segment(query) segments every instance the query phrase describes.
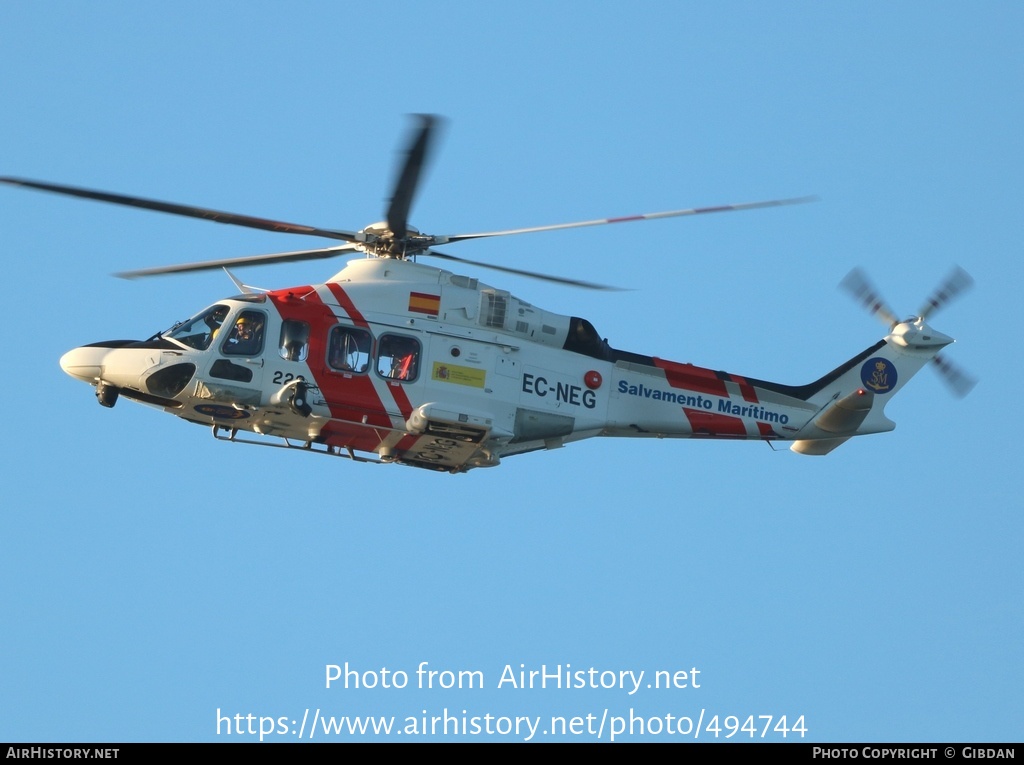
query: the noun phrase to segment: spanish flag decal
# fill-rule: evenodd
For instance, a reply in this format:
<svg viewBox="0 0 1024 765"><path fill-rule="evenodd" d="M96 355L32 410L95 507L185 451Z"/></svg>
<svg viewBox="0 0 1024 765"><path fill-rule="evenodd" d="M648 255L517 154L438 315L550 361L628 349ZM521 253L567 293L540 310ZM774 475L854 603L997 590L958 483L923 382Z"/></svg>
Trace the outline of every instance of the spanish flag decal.
<svg viewBox="0 0 1024 765"><path fill-rule="evenodd" d="M411 292L409 298L408 311L413 312L437 316L439 312L440 304L440 296L425 293Z"/></svg>

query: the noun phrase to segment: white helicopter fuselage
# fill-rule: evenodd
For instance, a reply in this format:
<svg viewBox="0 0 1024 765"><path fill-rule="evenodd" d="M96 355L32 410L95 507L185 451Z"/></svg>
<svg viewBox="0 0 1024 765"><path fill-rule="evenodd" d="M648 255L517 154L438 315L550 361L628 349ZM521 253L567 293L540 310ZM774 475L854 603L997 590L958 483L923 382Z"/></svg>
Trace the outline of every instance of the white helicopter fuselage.
<svg viewBox="0 0 1024 765"><path fill-rule="evenodd" d="M614 349L583 319L547 312L478 280L405 260L376 258L353 261L326 283L227 298L148 342L113 341L73 349L60 360L66 373L96 386L99 402L111 407L120 394L208 427L220 438L303 449L373 461L392 462L452 472L497 465L504 456L551 448L594 436L682 438L695 437L792 441L795 452L826 454L851 436L893 429L882 411L887 400L951 338L905 321L884 339L815 382L804 386L782 385Z"/></svg>
<svg viewBox="0 0 1024 765"><path fill-rule="evenodd" d="M938 352L953 339L932 330L924 320L973 282L964 270L956 268L911 319L899 321L860 270L851 271L841 284L890 329L886 337L812 383L795 387L615 349L584 319L545 311L472 278L416 263L419 256L458 262L573 287L611 289L592 282L470 260L435 249L478 239L792 206L814 198L792 197L471 233L426 234L409 225L409 216L439 121L434 115L417 115L382 221L356 231L315 226L37 180L0 176L0 184L258 230L331 240L331 246L146 268L118 274L132 278L366 254L323 284L258 292L231 278L244 294L220 302L146 341L110 341L78 347L61 357L65 372L94 386L99 403L111 408L121 396L155 406L191 422L211 426L215 437L380 462L392 462L450 472L497 465L506 456L552 448L589 437L710 438L792 442L794 452L825 455L853 436L893 429L883 410L894 394L930 359L958 394L966 394L975 382Z"/></svg>

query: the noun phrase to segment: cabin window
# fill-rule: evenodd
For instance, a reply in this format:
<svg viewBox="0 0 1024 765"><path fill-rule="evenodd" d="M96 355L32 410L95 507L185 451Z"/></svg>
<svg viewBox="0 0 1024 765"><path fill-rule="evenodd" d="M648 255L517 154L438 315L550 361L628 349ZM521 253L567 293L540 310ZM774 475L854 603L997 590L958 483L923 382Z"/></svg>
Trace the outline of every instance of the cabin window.
<svg viewBox="0 0 1024 765"><path fill-rule="evenodd" d="M328 347L328 364L333 370L345 372L364 373L369 369L372 339L368 331L361 329L339 325L333 328L331 332Z"/></svg>
<svg viewBox="0 0 1024 765"><path fill-rule="evenodd" d="M378 342L377 367L378 373L385 378L404 381L411 381L417 379L420 354L420 343L414 338L396 335L383 335Z"/></svg>
<svg viewBox="0 0 1024 765"><path fill-rule="evenodd" d="M206 350L215 338L229 311L228 306L224 305L215 305L170 331L167 336L189 347L199 350Z"/></svg>
<svg viewBox="0 0 1024 765"><path fill-rule="evenodd" d="M304 362L307 356L310 332L310 327L307 322L292 320L285 320L282 324L282 329L280 339L280 355L284 360Z"/></svg>
<svg viewBox="0 0 1024 765"><path fill-rule="evenodd" d="M235 322L226 341L222 347L222 353L229 355L252 357L258 356L262 352L265 323L265 315L258 311L247 310L241 312Z"/></svg>

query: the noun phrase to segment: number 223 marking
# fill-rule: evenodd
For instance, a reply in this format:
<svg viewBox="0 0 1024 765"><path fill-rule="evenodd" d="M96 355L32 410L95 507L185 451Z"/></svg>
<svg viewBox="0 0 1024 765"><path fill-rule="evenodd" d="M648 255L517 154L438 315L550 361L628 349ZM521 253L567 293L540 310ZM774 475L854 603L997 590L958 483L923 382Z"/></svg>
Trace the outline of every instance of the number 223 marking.
<svg viewBox="0 0 1024 765"><path fill-rule="evenodd" d="M291 373L285 373L281 371L276 371L273 376L273 384L286 384L294 380L304 380L303 375L295 375Z"/></svg>

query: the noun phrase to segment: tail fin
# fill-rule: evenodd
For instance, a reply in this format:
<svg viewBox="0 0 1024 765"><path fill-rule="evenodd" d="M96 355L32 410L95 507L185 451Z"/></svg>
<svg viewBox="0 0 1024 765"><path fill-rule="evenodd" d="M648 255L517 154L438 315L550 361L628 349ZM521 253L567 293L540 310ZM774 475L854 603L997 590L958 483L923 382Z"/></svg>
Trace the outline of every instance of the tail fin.
<svg viewBox="0 0 1024 765"><path fill-rule="evenodd" d="M820 407L819 411L796 435L797 441L790 447L795 452L811 455L827 454L853 436L890 431L896 426L883 412L886 404L923 366L936 357L941 348L953 342L951 338L932 329L919 318L896 324L885 339L811 385L807 401Z"/></svg>
<svg viewBox="0 0 1024 765"><path fill-rule="evenodd" d="M858 269L852 270L840 284L889 328L889 333L883 340L816 382L801 389L805 400L820 407L817 413L797 434L791 449L799 453L815 455L827 454L852 436L892 430L896 425L884 415L884 407L895 393L928 362L934 360L939 371L958 395L965 395L975 385L972 378L938 355L941 348L955 341L926 325L926 319L972 285L973 281L964 269L955 267L919 310L917 316L900 322L865 274Z"/></svg>

